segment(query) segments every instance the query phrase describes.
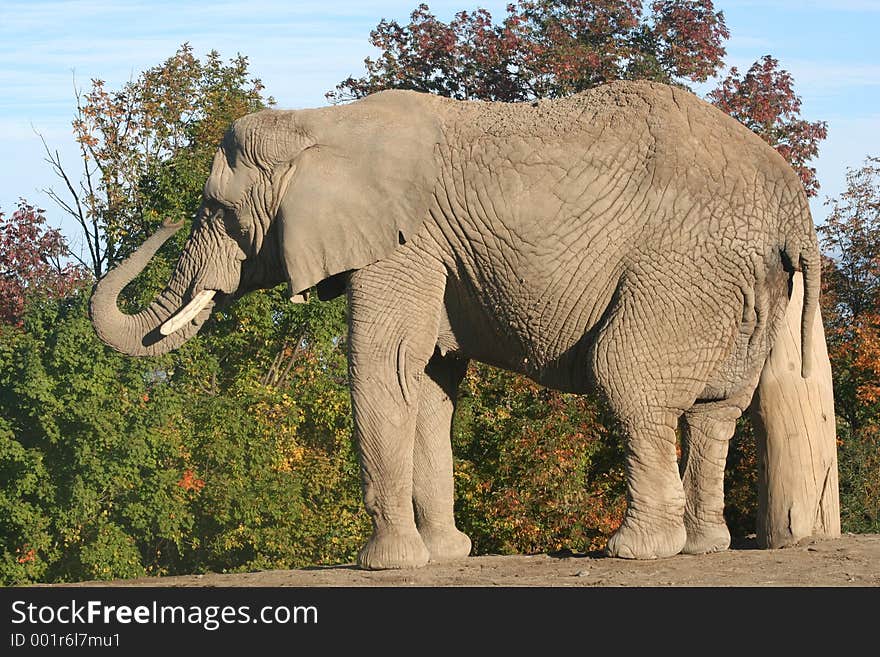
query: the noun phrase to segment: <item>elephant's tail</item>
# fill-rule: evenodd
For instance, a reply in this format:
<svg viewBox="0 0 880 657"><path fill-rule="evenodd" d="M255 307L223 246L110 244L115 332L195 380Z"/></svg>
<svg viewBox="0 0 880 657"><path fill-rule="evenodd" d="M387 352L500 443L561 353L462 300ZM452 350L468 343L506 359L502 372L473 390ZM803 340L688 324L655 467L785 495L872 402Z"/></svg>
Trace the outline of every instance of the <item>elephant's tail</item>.
<svg viewBox="0 0 880 657"><path fill-rule="evenodd" d="M818 312L821 283L821 262L818 249L815 245L812 250L800 254L800 266L802 271L804 287L801 321L801 378L809 378L813 366L815 317Z"/></svg>
<svg viewBox="0 0 880 657"><path fill-rule="evenodd" d="M815 328L815 318L819 308L819 300L821 285L821 259L814 227L808 212L809 229L801 242L791 249L788 244L784 250L785 256L794 269L802 271L803 281L803 300L801 312L801 376L806 379L810 377L813 366L813 347Z"/></svg>

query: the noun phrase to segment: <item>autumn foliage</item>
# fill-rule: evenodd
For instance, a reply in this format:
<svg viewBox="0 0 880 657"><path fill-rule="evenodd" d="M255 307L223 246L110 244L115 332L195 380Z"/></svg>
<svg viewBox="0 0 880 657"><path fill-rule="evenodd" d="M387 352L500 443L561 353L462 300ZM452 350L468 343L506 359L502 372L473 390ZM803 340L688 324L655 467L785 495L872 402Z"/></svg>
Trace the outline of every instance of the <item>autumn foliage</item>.
<svg viewBox="0 0 880 657"><path fill-rule="evenodd" d="M830 211L819 232L826 255L823 271L823 314L835 388L835 403L840 441L841 493L842 523L853 530L877 532L880 527L880 242L880 158L868 157L860 168L847 170L847 189L838 197L829 201Z"/></svg>
<svg viewBox="0 0 880 657"><path fill-rule="evenodd" d="M456 514L458 526L472 538L475 553L529 553L566 550L585 551L600 549L622 520L625 507L622 441L600 404L586 396L566 394L544 388L523 377L517 377L482 364L472 365L461 387L453 434L455 456Z"/></svg>
<svg viewBox="0 0 880 657"><path fill-rule="evenodd" d="M252 293L225 311L215 313L199 335L171 355L137 360L117 353L99 341L88 318L88 291L92 277L132 251L163 217L188 218L196 211L215 147L232 119L269 103L242 56L224 63L215 52L200 60L185 45L169 59L114 91L98 79L78 98L74 129L82 148L82 175L48 152L61 183L53 197L79 226L83 264L70 266L58 232L46 228L43 212L26 205L1 225L4 315L0 320L0 584L67 581L191 572L241 570L351 561L366 537L368 523L360 497L345 370L344 305L339 302L290 305L280 289ZM121 305L135 308L162 288L186 230L155 256L148 269L122 292ZM80 273L76 289L67 269Z"/></svg>
<svg viewBox="0 0 880 657"><path fill-rule="evenodd" d="M243 114L261 109L274 101L261 95L263 88L261 81L248 78L246 58L239 56L225 64L215 50L201 61L187 43L162 64L148 69L118 90L108 90L103 79L93 79L86 93L77 92L73 134L79 146L82 175L78 181L69 167L47 147L47 156L62 184L49 189L49 195L80 227L86 254L79 260L98 278L147 238L165 218L175 221L191 219L197 199L192 190L200 190L209 170L210 157L231 122Z"/></svg>
<svg viewBox="0 0 880 657"><path fill-rule="evenodd" d="M779 68L778 60L768 55L753 64L745 74L741 75L736 67L732 68L717 88L708 95L709 100L761 136L787 160L799 175L809 197L818 194L819 183L816 177L816 169L806 164L818 155L819 142L827 138L827 123L823 121L810 122L800 118L801 100L794 91L794 83L790 73Z"/></svg>
<svg viewBox="0 0 880 657"><path fill-rule="evenodd" d="M824 272L828 292L825 296L823 311L827 315L826 328L833 359L847 364L846 370L855 400L863 404L876 405L880 402L880 290L880 158L868 158L862 167L848 172L846 193L829 202L831 210L824 224L819 230L823 245L829 255ZM860 423L855 409L843 408L851 422Z"/></svg>
<svg viewBox="0 0 880 657"><path fill-rule="evenodd" d="M26 302L31 299L42 298L63 298L79 287L87 277L87 272L66 260L69 250L66 241L59 230L47 227L44 211L22 200L18 207L8 219L0 211L0 324L20 324Z"/></svg>
<svg viewBox="0 0 880 657"><path fill-rule="evenodd" d="M351 76L326 95L334 102L354 99L385 88L404 88L434 93L454 98L511 101L568 95L614 79L649 79L668 82L677 79L704 81L717 71L725 53L722 43L729 35L722 13L714 11L711 0L665 0L652 2L646 15L641 0L610 0L561 2L550 0L530 0L509 4L505 16L497 25L488 10L459 11L448 24L434 17L427 4L420 4L412 13L408 25L383 19L371 33L369 42L383 52L377 59L365 58L366 75L358 78Z"/></svg>

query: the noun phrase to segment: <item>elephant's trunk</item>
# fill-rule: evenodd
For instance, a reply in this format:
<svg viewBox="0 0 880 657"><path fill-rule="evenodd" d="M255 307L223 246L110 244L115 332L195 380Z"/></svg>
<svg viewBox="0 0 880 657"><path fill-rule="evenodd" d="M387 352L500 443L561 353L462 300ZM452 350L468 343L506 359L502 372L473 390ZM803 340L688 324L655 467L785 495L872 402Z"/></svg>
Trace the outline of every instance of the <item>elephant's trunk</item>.
<svg viewBox="0 0 880 657"><path fill-rule="evenodd" d="M122 313L117 306L118 297L122 289L145 268L150 259L162 245L183 225L166 223L129 257L107 273L95 286L90 303L90 317L98 336L107 344L118 351L133 356L147 356L163 354L179 346L198 331L208 313L202 312L194 314L195 322L189 321L166 337L160 330L163 324L182 307L188 284L181 272L181 262L167 286L147 308L135 314L130 315ZM214 303L209 303L205 305L209 311Z"/></svg>

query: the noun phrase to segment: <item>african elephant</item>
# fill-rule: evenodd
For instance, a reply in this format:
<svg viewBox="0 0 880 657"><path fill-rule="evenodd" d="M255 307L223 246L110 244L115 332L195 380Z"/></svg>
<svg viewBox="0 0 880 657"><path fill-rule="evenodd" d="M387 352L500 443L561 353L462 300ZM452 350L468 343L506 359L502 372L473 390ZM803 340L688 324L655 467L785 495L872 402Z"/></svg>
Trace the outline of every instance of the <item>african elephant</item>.
<svg viewBox="0 0 880 657"><path fill-rule="evenodd" d="M652 558L725 549L731 540L722 515L724 461L736 419L749 404L787 304L792 272L802 270L805 284L802 318L802 376L809 376L813 319L818 304L820 264L816 235L801 182L776 151L731 117L681 89L649 82L615 82L564 99L526 103L463 102L409 91L385 91L346 105L296 111L265 110L236 120L217 151L194 226L168 286L148 308L129 316L117 309L117 295L177 227L168 224L97 284L90 304L93 324L103 341L128 355L162 354L197 333L213 307L255 289L287 282L292 300L300 302L314 285L322 299L347 292L349 305L349 375L365 505L373 522L373 535L359 554L359 565L370 569L412 567L469 554L470 541L454 524L450 427L457 389L470 358L527 375L540 384L573 393L597 392L604 397L626 437L627 509L623 523L607 544L608 555L631 558ZM681 424L685 445L680 471L676 453L676 428Z"/></svg>

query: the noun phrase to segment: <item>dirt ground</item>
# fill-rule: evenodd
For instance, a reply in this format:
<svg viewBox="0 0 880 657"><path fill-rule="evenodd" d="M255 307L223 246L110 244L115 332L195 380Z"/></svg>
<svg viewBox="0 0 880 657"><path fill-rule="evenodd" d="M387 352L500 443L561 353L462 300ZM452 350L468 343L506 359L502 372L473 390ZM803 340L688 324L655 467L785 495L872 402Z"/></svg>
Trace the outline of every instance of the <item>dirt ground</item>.
<svg viewBox="0 0 880 657"><path fill-rule="evenodd" d="M837 540L806 540L795 546L776 550L763 550L748 542L725 552L698 556L684 555L653 561L633 561L608 558L598 553L582 554L544 554L525 556L481 556L443 564L432 564L417 570L372 572L360 570L352 565L234 574L213 574L81 583L86 586L250 587L349 587L392 586L426 587L507 586L542 587L662 587L676 586L707 587L880 587L880 534L847 534Z"/></svg>

